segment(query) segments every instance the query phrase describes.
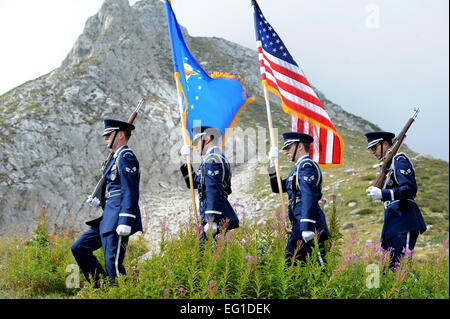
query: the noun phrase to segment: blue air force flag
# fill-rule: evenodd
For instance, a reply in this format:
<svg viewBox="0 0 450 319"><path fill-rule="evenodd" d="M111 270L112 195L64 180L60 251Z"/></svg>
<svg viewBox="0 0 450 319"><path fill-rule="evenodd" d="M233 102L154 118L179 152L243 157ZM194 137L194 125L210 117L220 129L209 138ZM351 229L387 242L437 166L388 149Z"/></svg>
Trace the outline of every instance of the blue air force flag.
<svg viewBox="0 0 450 319"><path fill-rule="evenodd" d="M243 85L243 81L239 76L221 73L215 73L208 75L192 55L186 44L169 0L165 0L168 23L169 33L171 44L175 78L179 83L181 90L183 109L183 116L182 120L185 121L187 131L192 143L192 128L198 126L208 126L216 128L220 130L222 135L220 145L223 146L227 133L228 128L231 128L237 121L239 113L244 109L247 104L253 102L255 98L250 96Z"/></svg>

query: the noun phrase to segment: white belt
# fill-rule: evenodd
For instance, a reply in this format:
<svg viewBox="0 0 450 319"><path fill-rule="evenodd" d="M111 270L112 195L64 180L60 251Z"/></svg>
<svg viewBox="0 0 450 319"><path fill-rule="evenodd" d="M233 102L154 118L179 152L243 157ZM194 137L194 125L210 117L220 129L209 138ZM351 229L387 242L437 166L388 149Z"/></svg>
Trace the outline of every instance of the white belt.
<svg viewBox="0 0 450 319"><path fill-rule="evenodd" d="M120 189L118 190L114 190L110 192L106 192L105 195L105 199L108 199L112 197L119 196L121 195L120 190Z"/></svg>
<svg viewBox="0 0 450 319"><path fill-rule="evenodd" d="M401 201L399 200L395 200L393 201L384 201L383 204L385 209L392 204ZM415 201L411 199L406 199L413 202L415 202Z"/></svg>

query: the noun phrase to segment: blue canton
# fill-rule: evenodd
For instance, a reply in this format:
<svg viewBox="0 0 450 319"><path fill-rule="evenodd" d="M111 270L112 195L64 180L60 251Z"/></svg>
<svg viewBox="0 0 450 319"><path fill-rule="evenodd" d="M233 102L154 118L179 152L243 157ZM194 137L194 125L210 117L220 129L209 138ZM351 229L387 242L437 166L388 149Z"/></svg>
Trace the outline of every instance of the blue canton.
<svg viewBox="0 0 450 319"><path fill-rule="evenodd" d="M261 41L264 49L266 51L280 59L284 60L291 64L298 66L286 48L283 42L276 32L268 22L263 15L261 11L258 6L254 4L254 15L256 30L256 36L257 40Z"/></svg>

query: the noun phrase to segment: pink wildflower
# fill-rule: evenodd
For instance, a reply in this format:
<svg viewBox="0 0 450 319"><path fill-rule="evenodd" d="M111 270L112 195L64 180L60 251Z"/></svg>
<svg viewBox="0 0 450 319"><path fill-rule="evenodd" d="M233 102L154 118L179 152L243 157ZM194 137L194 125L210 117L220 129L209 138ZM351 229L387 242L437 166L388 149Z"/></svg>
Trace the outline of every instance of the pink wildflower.
<svg viewBox="0 0 450 319"><path fill-rule="evenodd" d="M413 252L413 250L409 250L411 249L405 247L402 252L407 254L408 256L412 256Z"/></svg>

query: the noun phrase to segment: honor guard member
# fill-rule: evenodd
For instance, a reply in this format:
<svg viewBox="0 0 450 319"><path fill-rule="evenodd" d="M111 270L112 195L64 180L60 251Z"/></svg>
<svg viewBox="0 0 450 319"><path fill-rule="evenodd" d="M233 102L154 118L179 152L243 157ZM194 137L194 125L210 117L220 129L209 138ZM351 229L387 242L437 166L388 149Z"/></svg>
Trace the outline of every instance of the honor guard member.
<svg viewBox="0 0 450 319"><path fill-rule="evenodd" d="M417 187L413 165L408 157L403 153L399 153L394 156L388 172L384 181L384 185L382 189L372 186L368 187L366 191L368 196L375 200L381 200L385 206L384 215L384 222L381 237L382 248L386 250L391 250L391 269L398 262L405 251L412 251L416 243L419 233L423 233L426 229L426 225L423 218L420 210L414 200L417 193ZM368 141L367 147L380 161L392 145L392 141L395 136L392 132L369 132L365 134Z"/></svg>
<svg viewBox="0 0 450 319"><path fill-rule="evenodd" d="M129 236L138 231L142 231L142 225L140 211L138 204L139 196L139 190L140 172L138 160L134 152L126 145L135 127L130 123L112 119L104 119L104 130L103 134L106 144L114 153L112 160L108 163L104 173L106 180L103 191L103 199L89 197L87 201L91 206L97 207L102 206L103 212L101 217L90 223L91 227L72 244L71 248L72 252L85 277L89 281L91 275L94 282L95 288L99 286L100 275L109 276L112 284L116 285L115 278L121 274L126 274L125 269L122 264ZM93 252L103 246L106 274Z"/></svg>
<svg viewBox="0 0 450 319"><path fill-rule="evenodd" d="M286 154L291 161L296 163L294 167L287 178L281 181L282 187L282 192L287 192L289 200L289 216L292 226L292 232L288 240L286 248L286 261L290 266L295 253L296 260L306 262L307 255L311 253L316 233L319 247L318 257L321 264L326 262L325 257L326 253L324 243L330 235L324 214L319 205L319 201L322 196L321 190L322 186L322 174L320 168L309 156L310 145L313 141L313 137L304 133L294 132L283 133L284 144L282 150L285 150ZM278 183L274 166L270 166L268 169L272 191L275 193L279 193ZM278 156L276 149L271 149L269 156L272 160Z"/></svg>
<svg viewBox="0 0 450 319"><path fill-rule="evenodd" d="M194 137L193 140L194 149L202 155L202 161L196 173L193 173L193 181L194 187L198 189L200 212L202 220L203 230L201 237L202 241L206 239L206 233L211 228L213 236L218 232L218 226L223 222L227 222L227 231L239 227L239 220L234 210L230 204L227 198L231 193L231 175L230 165L226 158L217 145L221 132L217 129L206 126L201 126L192 128ZM179 168L185 180L187 187L190 188L188 170L186 163ZM190 154L191 150L190 145L184 145L181 150L181 154L185 156Z"/></svg>

